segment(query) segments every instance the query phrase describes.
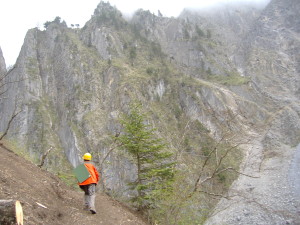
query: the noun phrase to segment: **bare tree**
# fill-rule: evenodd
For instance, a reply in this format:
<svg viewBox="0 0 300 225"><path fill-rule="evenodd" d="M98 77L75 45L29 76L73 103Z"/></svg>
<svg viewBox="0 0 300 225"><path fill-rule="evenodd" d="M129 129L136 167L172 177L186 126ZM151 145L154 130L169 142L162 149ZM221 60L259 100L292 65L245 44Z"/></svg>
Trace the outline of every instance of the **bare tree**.
<svg viewBox="0 0 300 225"><path fill-rule="evenodd" d="M7 90L6 88L5 90L5 84L6 86L5 79L8 75L8 73L7 73L3 75L0 75L0 100L1 98L5 93Z"/></svg>
<svg viewBox="0 0 300 225"><path fill-rule="evenodd" d="M14 119L20 112L16 113L15 114L15 109L14 112L10 119L4 132L0 137L0 141L6 136L10 127L12 122Z"/></svg>
<svg viewBox="0 0 300 225"><path fill-rule="evenodd" d="M231 183L238 175L247 176L253 178L259 178L239 171L239 164L242 159L241 155L242 153L240 149L245 145L251 144L251 138L246 135L242 135L237 125L239 120L243 114L240 111L239 114L228 111L222 114L222 115L207 106L207 110L211 110L210 114L213 118L217 125L218 129L211 140L213 140L205 146L197 141L189 145L187 139L194 139L196 135L190 136L196 133L194 129L196 121L193 121L184 115L177 119L181 122L179 134L175 131L169 134L167 138L172 145L172 148L177 149L177 161L179 162L180 172L177 177L177 181L175 190L177 190L169 201L165 203L165 208L159 213L158 218L163 218L164 222L168 224L178 224L179 222L186 221L184 217L189 218L195 216L195 220L199 220L199 216L204 215L201 219L205 220L205 216L212 207L222 198L229 198L233 197L226 193ZM255 129L254 125L248 124L248 129ZM199 140L205 133L198 132ZM211 136L211 132L207 132L207 136ZM191 212L186 211L189 207ZM217 121L221 121L218 125ZM220 115L223 118L220 120ZM200 211L203 207L203 212Z"/></svg>
<svg viewBox="0 0 300 225"><path fill-rule="evenodd" d="M6 79L11 71L15 68L14 67L10 69L10 71L2 75L0 75L0 100L4 99L5 97L5 95L8 90L8 89L7 85L13 83L19 82L23 80L7 81ZM2 140L7 134L12 122L17 116L20 112L16 112L17 107L16 104L13 112L12 115L8 121L8 122L7 126L3 133L0 137L0 140ZM2 119L1 117L0 119Z"/></svg>
<svg viewBox="0 0 300 225"><path fill-rule="evenodd" d="M50 147L41 157L41 161L39 165L37 166L41 168L43 166L48 155L53 148L51 145Z"/></svg>

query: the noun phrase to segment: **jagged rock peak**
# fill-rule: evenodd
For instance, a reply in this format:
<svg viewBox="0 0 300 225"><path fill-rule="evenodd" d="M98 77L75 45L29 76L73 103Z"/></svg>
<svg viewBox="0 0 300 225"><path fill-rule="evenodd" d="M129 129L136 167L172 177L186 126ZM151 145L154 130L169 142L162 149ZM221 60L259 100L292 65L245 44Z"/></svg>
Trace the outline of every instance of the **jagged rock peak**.
<svg viewBox="0 0 300 225"><path fill-rule="evenodd" d="M97 26L102 26L119 28L123 26L126 23L121 12L115 7L110 5L110 3L108 2L101 1L98 5L94 12L94 14L91 21L96 22Z"/></svg>
<svg viewBox="0 0 300 225"><path fill-rule="evenodd" d="M122 17L122 13L115 7L111 6L109 2L107 2L101 1L98 5L96 9L94 11L94 16L108 17L109 16L114 15L120 17Z"/></svg>
<svg viewBox="0 0 300 225"><path fill-rule="evenodd" d="M138 9L134 14L131 20L131 22L135 24L139 24L143 26L145 28L150 26L160 17L158 17L152 13L148 10Z"/></svg>
<svg viewBox="0 0 300 225"><path fill-rule="evenodd" d="M4 59L1 47L0 48L0 76L6 73L7 72L6 69L5 59Z"/></svg>
<svg viewBox="0 0 300 225"><path fill-rule="evenodd" d="M148 10L139 9L135 12L134 16L143 17L151 17L156 16Z"/></svg>

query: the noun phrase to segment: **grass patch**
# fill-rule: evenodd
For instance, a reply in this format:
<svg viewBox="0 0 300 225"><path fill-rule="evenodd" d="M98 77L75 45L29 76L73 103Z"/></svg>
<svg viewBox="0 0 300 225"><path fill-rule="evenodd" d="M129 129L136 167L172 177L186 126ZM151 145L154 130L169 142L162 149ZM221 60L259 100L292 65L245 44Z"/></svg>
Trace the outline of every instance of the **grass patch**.
<svg viewBox="0 0 300 225"><path fill-rule="evenodd" d="M208 79L209 81L218 83L223 85L230 86L237 86L246 84L251 80L249 79L251 78L242 76L235 74L227 76L216 75L212 75L208 77Z"/></svg>
<svg viewBox="0 0 300 225"><path fill-rule="evenodd" d="M33 163L38 163L38 157L35 157L31 155L30 154L27 150L24 144L19 142L18 140L14 139L3 139L2 142L5 147L11 150L19 156Z"/></svg>
<svg viewBox="0 0 300 225"><path fill-rule="evenodd" d="M77 189L78 189L78 182L75 176L72 171L67 171L69 172L58 172L57 175L66 185L72 188Z"/></svg>

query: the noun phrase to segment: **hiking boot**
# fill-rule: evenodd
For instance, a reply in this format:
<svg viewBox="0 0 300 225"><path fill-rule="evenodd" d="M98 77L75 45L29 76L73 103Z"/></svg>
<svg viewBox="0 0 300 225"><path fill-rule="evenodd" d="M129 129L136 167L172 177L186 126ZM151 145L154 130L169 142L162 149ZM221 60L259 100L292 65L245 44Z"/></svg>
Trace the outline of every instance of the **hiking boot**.
<svg viewBox="0 0 300 225"><path fill-rule="evenodd" d="M92 214L96 214L96 213L95 209L90 209L90 211Z"/></svg>

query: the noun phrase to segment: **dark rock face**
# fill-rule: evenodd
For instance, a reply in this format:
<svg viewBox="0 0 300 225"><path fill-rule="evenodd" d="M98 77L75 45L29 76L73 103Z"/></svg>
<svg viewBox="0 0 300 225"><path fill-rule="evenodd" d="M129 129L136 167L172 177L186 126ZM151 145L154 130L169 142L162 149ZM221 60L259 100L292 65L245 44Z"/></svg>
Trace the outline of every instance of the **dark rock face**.
<svg viewBox="0 0 300 225"><path fill-rule="evenodd" d="M182 135L182 118L188 123L200 123L209 136L217 140L224 135L224 130L230 130L238 139L250 135L259 148L255 149L255 157L247 147L245 161L250 160L254 166L245 165L246 171L258 173L264 183L265 170L257 171L257 165L263 162L264 150L274 149L276 153L272 160L276 160L281 146L295 145L299 141L300 115L299 99L300 91L299 26L299 2L295 0L282 1L274 0L264 10L243 6L232 8L219 8L212 12L196 12L184 11L178 19L158 17L146 11L139 10L129 22L124 19L119 11L107 3L100 3L90 21L81 29L71 29L59 22L51 22L44 32L37 29L29 30L27 34L17 62L6 78L7 88L6 98L0 99L0 110L1 116L0 131L4 130L14 111L21 111L13 122L8 136L16 139L32 157L38 157L52 145L55 149L46 161L46 166L52 171L67 169L80 163L81 155L87 151L92 152L96 163L102 166L107 188L127 194L126 182L133 181L135 168L128 157L117 151L113 151L102 161L113 145L110 136L120 132L119 116L128 110L128 104L134 99L140 100L153 119L153 124L159 128L162 136L174 146ZM244 182L251 182L242 178L235 185L241 190L246 187ZM0 71L6 73L5 64L0 50ZM194 131L196 143L200 142L199 131ZM280 164L276 164L277 172L283 176L280 169ZM258 209L254 207L252 212L245 214L250 215Z"/></svg>
<svg viewBox="0 0 300 225"><path fill-rule="evenodd" d="M0 49L0 77L4 75L6 72L6 67L5 60L3 56L3 54L1 48Z"/></svg>

